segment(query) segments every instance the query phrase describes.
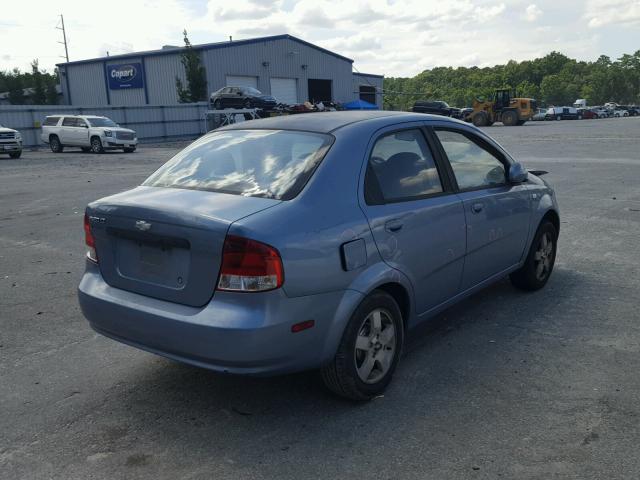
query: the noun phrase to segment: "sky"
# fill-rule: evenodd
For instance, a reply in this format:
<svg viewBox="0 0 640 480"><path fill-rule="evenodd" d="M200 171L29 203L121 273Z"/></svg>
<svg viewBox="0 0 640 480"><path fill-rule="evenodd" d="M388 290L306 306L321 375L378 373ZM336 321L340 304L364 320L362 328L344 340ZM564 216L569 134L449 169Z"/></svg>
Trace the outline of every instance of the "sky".
<svg viewBox="0 0 640 480"><path fill-rule="evenodd" d="M594 60L603 54L614 58L640 49L640 0L409 0L330 1L326 0L157 0L153 1L139 0L23 0L3 9L0 18L0 71L17 67L28 71L31 60L37 58L41 67L50 71L63 60L62 32L57 29L60 14L65 15L70 61L160 48L164 45L182 45L182 31L186 28L193 44L223 41L231 36L235 40L288 33L353 59L356 71L394 76L411 76L434 66L492 66L512 59L520 61L540 57L553 50L581 60Z"/></svg>

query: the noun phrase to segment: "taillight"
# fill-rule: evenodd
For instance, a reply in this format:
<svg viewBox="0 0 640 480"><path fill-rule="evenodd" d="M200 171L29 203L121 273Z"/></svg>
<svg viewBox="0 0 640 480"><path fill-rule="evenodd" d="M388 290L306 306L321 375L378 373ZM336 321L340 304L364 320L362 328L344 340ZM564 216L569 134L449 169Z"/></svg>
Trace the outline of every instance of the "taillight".
<svg viewBox="0 0 640 480"><path fill-rule="evenodd" d="M97 263L98 259L95 247L95 241L91 229L90 221L88 216L85 212L84 218L84 222L85 242L87 246L87 252L86 257L90 260Z"/></svg>
<svg viewBox="0 0 640 480"><path fill-rule="evenodd" d="M217 286L218 290L248 292L266 291L278 288L282 286L284 278L283 266L279 252L273 247L257 241L238 236L228 235L224 243L219 281Z"/></svg>

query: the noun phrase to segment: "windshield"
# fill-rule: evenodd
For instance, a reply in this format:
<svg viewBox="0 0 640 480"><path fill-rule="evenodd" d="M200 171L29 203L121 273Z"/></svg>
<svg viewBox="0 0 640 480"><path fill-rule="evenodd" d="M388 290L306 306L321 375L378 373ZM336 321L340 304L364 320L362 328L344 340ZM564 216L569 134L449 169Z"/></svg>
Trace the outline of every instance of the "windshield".
<svg viewBox="0 0 640 480"><path fill-rule="evenodd" d="M87 119L92 127L117 127L117 124L115 122L108 118L102 117L93 117Z"/></svg>
<svg viewBox="0 0 640 480"><path fill-rule="evenodd" d="M244 93L254 95L262 95L262 93L258 90L252 87L242 87Z"/></svg>
<svg viewBox="0 0 640 480"><path fill-rule="evenodd" d="M286 200L295 197L305 185L326 153L332 142L332 137L328 135L293 131L271 130L228 130L204 136L176 155L146 180L144 186L183 188Z"/></svg>

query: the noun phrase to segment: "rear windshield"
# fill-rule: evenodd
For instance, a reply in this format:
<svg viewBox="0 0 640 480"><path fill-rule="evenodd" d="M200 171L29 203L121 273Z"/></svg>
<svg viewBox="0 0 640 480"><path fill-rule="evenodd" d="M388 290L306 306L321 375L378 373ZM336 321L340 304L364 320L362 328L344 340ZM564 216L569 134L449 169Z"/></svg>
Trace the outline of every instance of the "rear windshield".
<svg viewBox="0 0 640 480"><path fill-rule="evenodd" d="M146 180L144 186L183 188L286 200L295 197L304 186L326 153L332 142L332 137L328 135L304 132L275 130L228 130L204 136L176 155Z"/></svg>

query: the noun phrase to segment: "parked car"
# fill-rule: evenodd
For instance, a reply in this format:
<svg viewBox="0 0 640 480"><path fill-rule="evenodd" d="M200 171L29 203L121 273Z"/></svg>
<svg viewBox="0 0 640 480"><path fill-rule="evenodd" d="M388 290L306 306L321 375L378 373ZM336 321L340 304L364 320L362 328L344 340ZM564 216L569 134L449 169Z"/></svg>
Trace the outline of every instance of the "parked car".
<svg viewBox="0 0 640 480"><path fill-rule="evenodd" d="M474 109L470 107L465 107L467 108L462 108L460 112L460 119L464 120L466 122L471 122L472 120L471 116L470 115L474 110Z"/></svg>
<svg viewBox="0 0 640 480"><path fill-rule="evenodd" d="M79 303L94 330L121 342L186 363L226 373L265 375L320 368L325 384L337 394L361 401L379 395L391 380L408 334L430 317L508 274L516 287L529 291L543 288L552 273L560 222L556 198L550 185L515 161L500 145L474 126L450 119L398 112L352 111L276 117L227 126L201 137L166 163L138 187L88 204L84 225L87 248L86 269L79 286Z"/></svg>
<svg viewBox="0 0 640 480"><path fill-rule="evenodd" d="M613 116L616 117L627 117L630 115L628 111L620 106L617 106L613 111Z"/></svg>
<svg viewBox="0 0 640 480"><path fill-rule="evenodd" d="M249 87L243 87L227 86L211 94L210 101L211 108L217 110L228 108L246 108L244 109L256 108L266 110L272 109L277 105L277 101L273 96L264 94L255 88Z"/></svg>
<svg viewBox="0 0 640 480"><path fill-rule="evenodd" d="M546 120L546 117L547 109L541 108L539 108L533 116L532 119L534 121L541 121Z"/></svg>
<svg viewBox="0 0 640 480"><path fill-rule="evenodd" d="M607 118L611 116L611 115L610 111L606 108L602 107L594 107L591 109L598 117L599 118Z"/></svg>
<svg viewBox="0 0 640 480"><path fill-rule="evenodd" d="M16 159L20 157L22 153L22 137L19 131L5 127L0 124L0 154L8 154L12 158Z"/></svg>
<svg viewBox="0 0 640 480"><path fill-rule="evenodd" d="M61 153L65 147L79 147L85 152L102 153L106 150L121 149L127 153L135 152L138 142L136 132L130 129L123 128L107 117L78 115L55 115L46 117L42 125L41 140L49 145L53 153Z"/></svg>
<svg viewBox="0 0 640 480"><path fill-rule="evenodd" d="M574 120L582 118L578 111L575 107L568 107L552 107L548 108L544 118L547 120Z"/></svg>
<svg viewBox="0 0 640 480"><path fill-rule="evenodd" d="M439 115L457 118L460 117L461 110L454 107L450 107L446 102L442 101L431 101L419 100L414 103L411 111L418 113L423 113Z"/></svg>
<svg viewBox="0 0 640 480"><path fill-rule="evenodd" d="M586 108L579 108L578 110L578 114L580 118L585 119L595 119L599 118L597 113L594 110Z"/></svg>
<svg viewBox="0 0 640 480"><path fill-rule="evenodd" d="M629 116L636 116L640 115L640 106L635 106L635 105L628 107Z"/></svg>

